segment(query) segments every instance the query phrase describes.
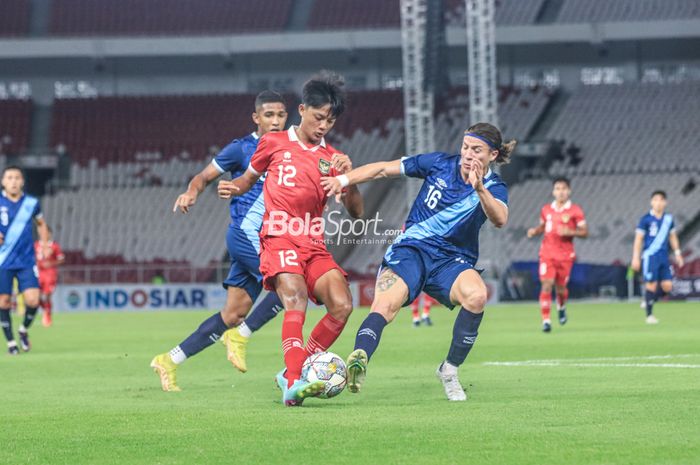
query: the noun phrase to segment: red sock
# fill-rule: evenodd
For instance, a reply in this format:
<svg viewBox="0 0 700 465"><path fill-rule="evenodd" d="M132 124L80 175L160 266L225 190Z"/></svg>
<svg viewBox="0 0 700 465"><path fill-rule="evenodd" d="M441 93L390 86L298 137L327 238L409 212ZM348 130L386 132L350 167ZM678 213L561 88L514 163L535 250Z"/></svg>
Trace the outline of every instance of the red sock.
<svg viewBox="0 0 700 465"><path fill-rule="evenodd" d="M287 371L288 388L295 381L300 378L302 366L306 356L303 343L303 326L305 318L305 312L297 310L285 310L282 328L282 345L285 364Z"/></svg>
<svg viewBox="0 0 700 465"><path fill-rule="evenodd" d="M308 339L306 347L306 356L310 355L314 353L326 351L335 341L339 336L345 327L346 321L340 321L334 318L330 314L326 314L317 324L312 331Z"/></svg>
<svg viewBox="0 0 700 465"><path fill-rule="evenodd" d="M419 298L416 298L411 304L412 316L414 321L418 320L420 319L419 308Z"/></svg>
<svg viewBox="0 0 700 465"><path fill-rule="evenodd" d="M426 300L423 307L423 317L428 317L430 314L430 312L432 304L431 302Z"/></svg>
<svg viewBox="0 0 700 465"><path fill-rule="evenodd" d="M561 293L557 292L557 301L558 307L559 309L564 308L568 299L569 292L568 289L567 289L562 292Z"/></svg>
<svg viewBox="0 0 700 465"><path fill-rule="evenodd" d="M540 294L539 301L541 309L542 319L546 320L550 319L550 314L552 299L551 293L541 292Z"/></svg>
<svg viewBox="0 0 700 465"><path fill-rule="evenodd" d="M52 302L50 297L47 297L42 303L42 307L43 311L47 313L47 314L51 314L52 308Z"/></svg>

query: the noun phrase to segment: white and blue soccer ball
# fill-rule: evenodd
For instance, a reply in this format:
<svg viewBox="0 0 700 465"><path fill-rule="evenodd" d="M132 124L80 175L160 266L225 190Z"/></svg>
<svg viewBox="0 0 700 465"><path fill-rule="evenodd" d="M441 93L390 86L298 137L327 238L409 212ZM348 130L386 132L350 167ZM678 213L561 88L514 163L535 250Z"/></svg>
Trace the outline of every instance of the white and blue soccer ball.
<svg viewBox="0 0 700 465"><path fill-rule="evenodd" d="M325 383L325 390L317 397L324 398L331 398L336 396L344 390L347 382L347 370L343 359L336 354L329 352L320 352L311 355L306 359L302 367L302 378L310 382L321 381Z"/></svg>

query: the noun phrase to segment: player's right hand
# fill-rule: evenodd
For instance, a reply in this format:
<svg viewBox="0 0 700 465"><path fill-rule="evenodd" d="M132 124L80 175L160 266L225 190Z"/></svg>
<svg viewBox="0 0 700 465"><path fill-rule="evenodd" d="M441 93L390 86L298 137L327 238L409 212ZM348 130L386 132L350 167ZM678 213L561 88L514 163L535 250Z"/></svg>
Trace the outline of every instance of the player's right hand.
<svg viewBox="0 0 700 465"><path fill-rule="evenodd" d="M196 201L196 196L192 195L186 192L180 195L179 195L175 203L173 208L173 212L177 212L178 207L182 213L188 213L190 207L194 205Z"/></svg>
<svg viewBox="0 0 700 465"><path fill-rule="evenodd" d="M638 272L640 271L641 266L640 259L636 257L634 258L633 258L630 266L633 271Z"/></svg>
<svg viewBox="0 0 700 465"><path fill-rule="evenodd" d="M536 234L536 228L529 228L527 231L527 237L530 238L534 237Z"/></svg>
<svg viewBox="0 0 700 465"><path fill-rule="evenodd" d="M339 180L335 177L322 177L320 182L322 187L327 193L328 197L335 195L337 201L339 202L341 197L343 188Z"/></svg>
<svg viewBox="0 0 700 465"><path fill-rule="evenodd" d="M220 180L218 184L217 189L218 196L222 199L229 199L241 190L236 186L232 180Z"/></svg>

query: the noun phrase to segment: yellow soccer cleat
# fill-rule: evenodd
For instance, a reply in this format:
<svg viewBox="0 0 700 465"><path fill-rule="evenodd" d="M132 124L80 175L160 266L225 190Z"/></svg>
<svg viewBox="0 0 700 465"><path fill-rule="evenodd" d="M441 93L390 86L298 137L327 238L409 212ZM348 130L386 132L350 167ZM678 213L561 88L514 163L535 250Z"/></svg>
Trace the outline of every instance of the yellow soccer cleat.
<svg viewBox="0 0 700 465"><path fill-rule="evenodd" d="M159 375L163 391L170 392L177 392L181 391L176 382L176 375L177 365L173 362L168 353L164 353L159 355L158 355L152 360L150 365L158 375Z"/></svg>
<svg viewBox="0 0 700 465"><path fill-rule="evenodd" d="M237 328L232 328L223 333L222 342L225 346L228 360L241 372L243 373L247 372L246 356L247 352L247 345L250 338L242 336Z"/></svg>

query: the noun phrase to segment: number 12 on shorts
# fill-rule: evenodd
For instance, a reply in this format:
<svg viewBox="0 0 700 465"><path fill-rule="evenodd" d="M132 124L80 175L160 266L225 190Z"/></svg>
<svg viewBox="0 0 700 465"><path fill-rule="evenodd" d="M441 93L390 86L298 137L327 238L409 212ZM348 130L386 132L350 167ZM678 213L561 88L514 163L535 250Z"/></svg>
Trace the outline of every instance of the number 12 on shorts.
<svg viewBox="0 0 700 465"><path fill-rule="evenodd" d="M284 251L279 251L278 253L280 257L281 267L283 268L286 266L298 266L297 258L298 258L296 251L292 250L288 250Z"/></svg>

